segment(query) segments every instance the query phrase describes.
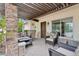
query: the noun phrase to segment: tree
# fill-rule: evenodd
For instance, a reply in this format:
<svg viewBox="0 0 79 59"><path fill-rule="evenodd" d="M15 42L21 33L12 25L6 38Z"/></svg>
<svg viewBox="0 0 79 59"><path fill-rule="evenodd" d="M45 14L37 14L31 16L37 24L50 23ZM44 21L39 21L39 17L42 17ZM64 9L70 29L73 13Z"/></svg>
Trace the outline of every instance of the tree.
<svg viewBox="0 0 79 59"><path fill-rule="evenodd" d="M24 23L21 18L20 20L19 18L18 25L18 32L22 32L22 30Z"/></svg>
<svg viewBox="0 0 79 59"><path fill-rule="evenodd" d="M1 16L0 21L0 27L2 30L2 32L0 32L0 44L1 44L4 38L6 30L6 20L4 16Z"/></svg>

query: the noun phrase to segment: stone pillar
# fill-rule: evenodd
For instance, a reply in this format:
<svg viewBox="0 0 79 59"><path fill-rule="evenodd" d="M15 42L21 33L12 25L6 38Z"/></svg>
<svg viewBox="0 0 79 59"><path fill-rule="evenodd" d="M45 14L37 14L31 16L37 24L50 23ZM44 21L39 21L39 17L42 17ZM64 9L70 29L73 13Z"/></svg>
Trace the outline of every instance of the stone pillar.
<svg viewBox="0 0 79 59"><path fill-rule="evenodd" d="M6 25L7 29L6 40L6 55L9 56L17 56L18 54L18 41L17 36L18 38L17 29L18 31L17 22L18 21L17 14L17 7L11 4L7 3L5 5L5 10L6 22L7 22Z"/></svg>

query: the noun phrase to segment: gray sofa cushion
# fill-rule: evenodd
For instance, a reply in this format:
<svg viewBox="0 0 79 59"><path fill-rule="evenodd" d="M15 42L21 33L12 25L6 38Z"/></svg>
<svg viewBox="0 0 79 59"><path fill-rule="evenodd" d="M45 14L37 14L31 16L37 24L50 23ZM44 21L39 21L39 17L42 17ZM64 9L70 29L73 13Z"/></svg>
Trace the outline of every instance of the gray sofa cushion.
<svg viewBox="0 0 79 59"><path fill-rule="evenodd" d="M59 36L58 43L61 42L65 44L69 43L68 42L69 39L70 41L70 38L64 37Z"/></svg>
<svg viewBox="0 0 79 59"><path fill-rule="evenodd" d="M69 44L65 44L61 42L58 44L58 46L69 50L75 52L76 48L76 47L68 45Z"/></svg>
<svg viewBox="0 0 79 59"><path fill-rule="evenodd" d="M68 45L73 46L77 48L79 45L79 41L68 40Z"/></svg>

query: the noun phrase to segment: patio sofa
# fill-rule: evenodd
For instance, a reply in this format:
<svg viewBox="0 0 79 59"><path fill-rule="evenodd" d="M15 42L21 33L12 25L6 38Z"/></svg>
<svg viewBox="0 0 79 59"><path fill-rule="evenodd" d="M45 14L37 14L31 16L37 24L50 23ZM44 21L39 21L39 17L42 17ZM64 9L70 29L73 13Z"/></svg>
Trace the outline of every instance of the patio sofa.
<svg viewBox="0 0 79 59"><path fill-rule="evenodd" d="M79 57L79 42L77 41L70 40L62 39L58 39L58 48L56 49L50 48L48 49L50 57L51 56L77 56L78 55Z"/></svg>
<svg viewBox="0 0 79 59"><path fill-rule="evenodd" d="M53 45L57 44L58 38L60 34L59 32L55 33L50 33L50 36L47 36L45 40L45 42L49 44L55 46Z"/></svg>
<svg viewBox="0 0 79 59"><path fill-rule="evenodd" d="M32 38L28 37L20 37L22 38L18 38L18 42L20 43L21 42L25 42L27 47L27 45L32 45Z"/></svg>

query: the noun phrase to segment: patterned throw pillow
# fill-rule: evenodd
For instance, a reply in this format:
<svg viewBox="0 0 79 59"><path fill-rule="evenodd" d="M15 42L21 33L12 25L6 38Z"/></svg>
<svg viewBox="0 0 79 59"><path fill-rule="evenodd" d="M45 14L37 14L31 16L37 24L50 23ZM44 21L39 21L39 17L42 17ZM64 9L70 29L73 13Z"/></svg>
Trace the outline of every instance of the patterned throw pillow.
<svg viewBox="0 0 79 59"><path fill-rule="evenodd" d="M50 33L50 38L54 38L55 33L54 35L54 33Z"/></svg>

